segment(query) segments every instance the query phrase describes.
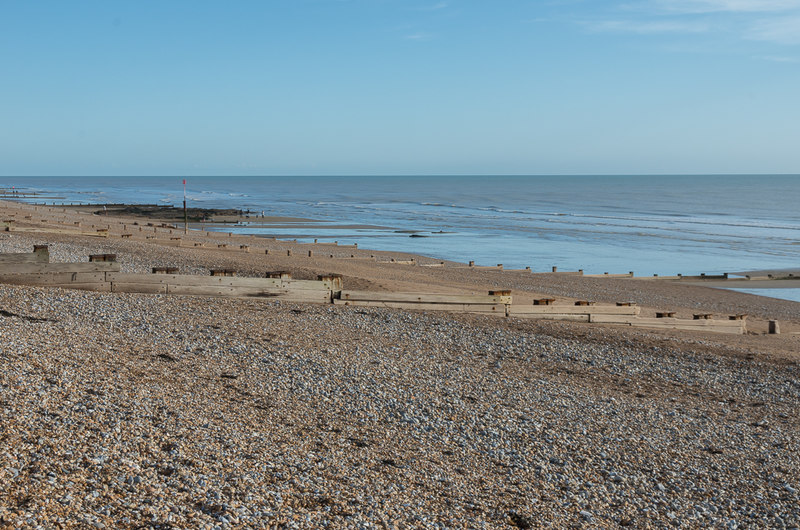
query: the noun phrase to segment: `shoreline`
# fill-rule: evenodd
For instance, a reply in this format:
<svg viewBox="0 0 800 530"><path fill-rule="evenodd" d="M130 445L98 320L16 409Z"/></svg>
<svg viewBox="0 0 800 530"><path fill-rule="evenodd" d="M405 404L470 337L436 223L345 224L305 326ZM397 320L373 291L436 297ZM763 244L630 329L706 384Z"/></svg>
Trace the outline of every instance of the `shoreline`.
<svg viewBox="0 0 800 530"><path fill-rule="evenodd" d="M291 270L299 278L313 279L318 274L338 273L344 275L347 288L409 291L456 292L466 290L479 293L485 289L508 288L514 290L516 300L528 303L535 298L549 295L570 300L581 299L612 303L629 299L647 308L674 310L685 318L700 310L717 313L746 313L765 320L754 329L766 328L766 319L777 319L800 323L800 314L797 302L761 297L708 286L705 279L697 285L666 280L584 277L566 273L554 274L499 270L488 267L468 267L464 264L404 252L376 251L351 245L339 245L334 242L303 243L274 238L211 231L191 230L186 234L176 224L171 237L184 237L186 244L201 243L215 246L230 243L249 245L252 251L244 253L206 247L176 248L168 240L151 239L146 233L155 229L157 218L143 224L142 219L71 212L62 208L34 206L0 201L0 206L30 212L30 218L19 221L41 226L43 219L35 219L33 214L48 212L55 219L66 214L68 220L55 223L58 227L69 227L80 219L82 228L111 227L111 231L121 233L126 230L133 236L130 240L111 238L94 242L97 253L113 247L121 255L129 246L137 256L146 248L158 248L160 253L174 254L188 270L198 270L190 264L194 256L197 263L216 263L241 266L244 274L255 274L266 263L278 270ZM446 265L434 267L415 266L411 267L389 263L393 259L399 261L413 260L420 265ZM149 270L147 266L140 266L138 270ZM73 237L66 234L55 239ZM747 287L735 281L737 287ZM262 254L271 249L268 257ZM306 256L311 250L314 257Z"/></svg>
<svg viewBox="0 0 800 530"><path fill-rule="evenodd" d="M351 242L357 241L388 251L399 250L467 262L473 260L482 265L504 263L507 267L545 270L555 265L566 270L582 269L595 274L635 271L638 275L711 274L750 269L795 266L792 227L796 227L784 203L764 218L765 212L754 209L752 221L741 207L707 220L693 199L670 214L658 208L646 215L653 201L642 195L640 209L632 191L642 189L623 178L609 178L608 185L622 193L609 196L611 211L592 200L586 202L585 192L575 196L574 208L561 192L564 184L554 185L560 179L548 179L541 187L534 178L518 182L500 179L503 187L481 194L476 179L465 179L463 189L454 188L458 200L449 201L442 192L448 179L433 179L428 184L418 183L396 196L383 181L367 187L360 179L310 179L313 190L299 191L286 180L232 178L226 183L197 176L188 204L250 209L255 213L274 207L276 214L353 223L380 224L402 229L423 229L431 232L455 230L455 234L416 240L388 236L369 244L364 234L345 230L334 238ZM43 179L37 180L39 189L63 189L69 199L180 205L180 188L155 179L143 179L139 191L132 182L107 183L91 178L71 184L54 177L49 188ZM268 230L277 235L313 235L308 231ZM583 192L597 186L592 180L580 181ZM607 196L608 187L598 188L594 198ZM546 190L555 193L552 206L546 199ZM705 190L711 187L705 179L696 186ZM738 196L725 197L732 204L738 204ZM773 214L787 222L771 222ZM629 193L632 200L617 201ZM384 204L384 198L396 197ZM520 193L513 193L512 183Z"/></svg>
<svg viewBox="0 0 800 530"><path fill-rule="evenodd" d="M238 215L231 215L232 209L212 208L187 208L187 210L206 214L207 220L201 222L189 220L189 229L202 231L212 227L214 232L227 233L226 228L261 228L284 229L306 228L311 231L306 234L263 234L240 231L237 235L249 237L296 239L326 239L332 236L312 230L322 230L346 229L355 230L385 230L395 234L401 233L419 237L427 232L422 230L405 229L401 230L382 225L368 224L351 224L300 217L260 215L246 210L236 210ZM182 208L174 206L152 205L144 205L132 203L64 205L32 204L0 197L0 204L5 200L10 203L46 208L65 209L75 211L113 217L177 223L175 228L182 228ZM790 280L786 276L800 276L800 268L785 268L759 269L745 271L727 272L733 281L744 280L744 276L773 277ZM721 287L728 284L711 280L702 280L694 284ZM434 235L449 233L443 231L429 232ZM760 285L768 285L768 282L757 279ZM435 257L417 255L422 258L440 259ZM780 284L790 288L796 288L791 284ZM646 280L649 276L636 277ZM775 284L772 288L784 288ZM390 250L380 252L396 252ZM137 213L131 214L131 209ZM753 287L759 289L768 287Z"/></svg>

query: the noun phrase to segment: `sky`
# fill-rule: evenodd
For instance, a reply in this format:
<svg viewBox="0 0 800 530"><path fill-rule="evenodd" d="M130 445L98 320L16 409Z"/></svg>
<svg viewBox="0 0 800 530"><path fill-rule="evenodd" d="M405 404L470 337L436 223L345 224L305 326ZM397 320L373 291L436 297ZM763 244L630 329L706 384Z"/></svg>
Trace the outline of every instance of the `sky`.
<svg viewBox="0 0 800 530"><path fill-rule="evenodd" d="M800 173L800 0L235 0L40 1L2 0L0 8L0 176L67 175L315 175Z"/></svg>

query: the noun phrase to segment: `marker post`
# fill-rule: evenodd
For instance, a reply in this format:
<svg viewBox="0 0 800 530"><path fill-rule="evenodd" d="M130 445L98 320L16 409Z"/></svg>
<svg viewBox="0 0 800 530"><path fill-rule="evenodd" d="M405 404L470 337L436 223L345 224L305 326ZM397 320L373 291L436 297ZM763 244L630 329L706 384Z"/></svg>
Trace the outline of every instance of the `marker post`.
<svg viewBox="0 0 800 530"><path fill-rule="evenodd" d="M183 199L184 221L184 233L188 235L188 219L186 203L186 179L183 179Z"/></svg>

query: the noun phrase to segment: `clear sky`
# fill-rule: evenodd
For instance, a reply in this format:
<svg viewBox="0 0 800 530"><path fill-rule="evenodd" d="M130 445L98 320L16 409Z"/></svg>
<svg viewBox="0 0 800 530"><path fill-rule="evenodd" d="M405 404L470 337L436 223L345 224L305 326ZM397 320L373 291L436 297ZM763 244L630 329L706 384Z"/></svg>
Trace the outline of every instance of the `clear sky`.
<svg viewBox="0 0 800 530"><path fill-rule="evenodd" d="M50 1L3 0L0 4L0 175L62 175L531 174L800 173L800 0L222 0Z"/></svg>

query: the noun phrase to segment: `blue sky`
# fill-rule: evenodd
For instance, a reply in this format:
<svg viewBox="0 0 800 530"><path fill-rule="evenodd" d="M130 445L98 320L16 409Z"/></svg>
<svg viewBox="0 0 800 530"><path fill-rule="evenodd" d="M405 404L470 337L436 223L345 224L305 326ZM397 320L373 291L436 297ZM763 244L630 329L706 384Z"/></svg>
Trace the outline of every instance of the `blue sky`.
<svg viewBox="0 0 800 530"><path fill-rule="evenodd" d="M565 0L521 1L412 0L136 1L4 1L0 5L0 170L2 176L47 175L570 174L800 173L800 0Z"/></svg>

